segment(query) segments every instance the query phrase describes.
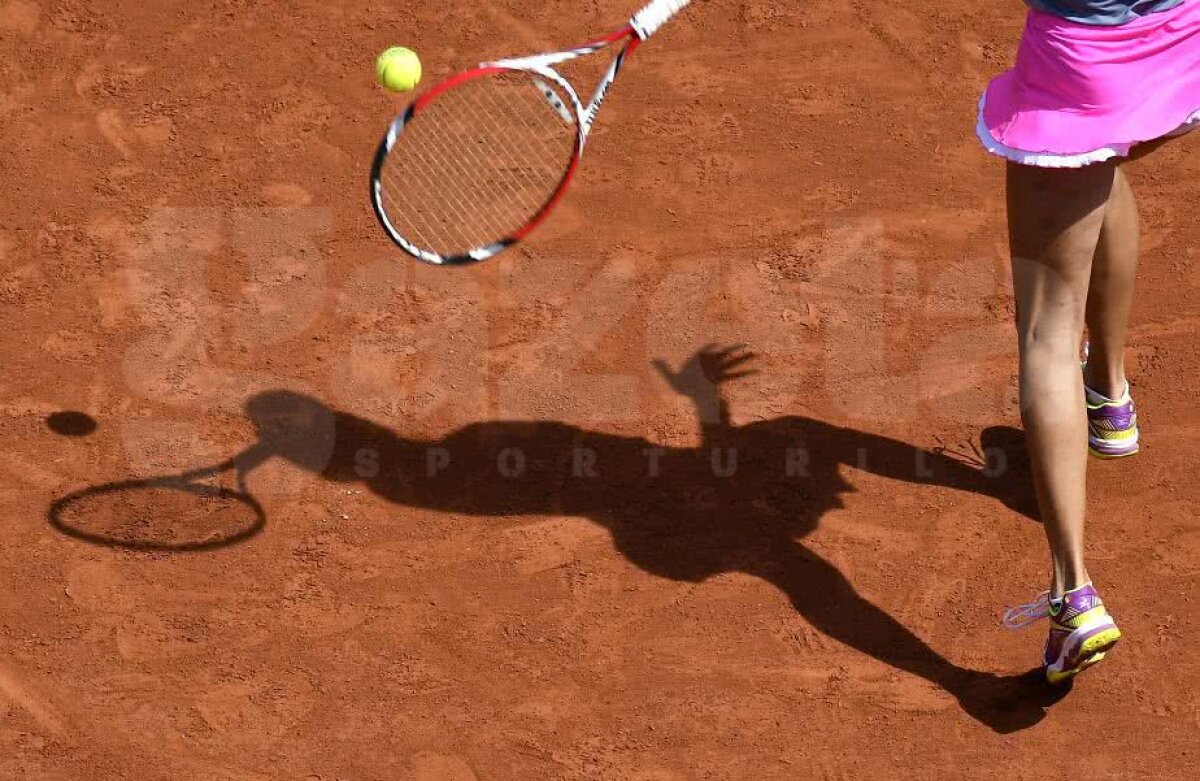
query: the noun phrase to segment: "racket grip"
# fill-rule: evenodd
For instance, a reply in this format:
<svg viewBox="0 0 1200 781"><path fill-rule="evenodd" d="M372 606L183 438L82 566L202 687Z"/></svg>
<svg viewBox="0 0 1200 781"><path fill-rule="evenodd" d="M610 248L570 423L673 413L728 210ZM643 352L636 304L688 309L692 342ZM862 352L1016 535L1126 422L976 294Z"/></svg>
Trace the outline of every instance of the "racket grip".
<svg viewBox="0 0 1200 781"><path fill-rule="evenodd" d="M648 38L689 4L692 0L653 0L633 16L630 24L640 39L644 40Z"/></svg>

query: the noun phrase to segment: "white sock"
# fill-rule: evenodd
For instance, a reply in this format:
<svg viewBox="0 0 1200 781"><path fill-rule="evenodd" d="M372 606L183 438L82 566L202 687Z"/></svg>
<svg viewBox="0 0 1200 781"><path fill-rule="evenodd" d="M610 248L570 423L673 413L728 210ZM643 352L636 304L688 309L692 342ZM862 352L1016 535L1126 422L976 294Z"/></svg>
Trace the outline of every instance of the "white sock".
<svg viewBox="0 0 1200 781"><path fill-rule="evenodd" d="M1125 391L1119 398L1110 398L1092 390L1085 385L1085 391L1088 403L1093 405L1121 403L1127 399L1129 395L1129 385L1127 381Z"/></svg>

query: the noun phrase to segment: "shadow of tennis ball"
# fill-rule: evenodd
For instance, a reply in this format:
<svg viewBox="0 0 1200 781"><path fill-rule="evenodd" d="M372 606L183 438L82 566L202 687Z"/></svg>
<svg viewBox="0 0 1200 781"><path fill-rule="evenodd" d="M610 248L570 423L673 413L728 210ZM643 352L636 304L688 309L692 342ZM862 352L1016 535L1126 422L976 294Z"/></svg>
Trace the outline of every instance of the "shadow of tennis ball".
<svg viewBox="0 0 1200 781"><path fill-rule="evenodd" d="M47 425L53 432L63 436L80 437L91 435L98 427L97 421L85 413L77 411L62 411L50 414L46 420Z"/></svg>

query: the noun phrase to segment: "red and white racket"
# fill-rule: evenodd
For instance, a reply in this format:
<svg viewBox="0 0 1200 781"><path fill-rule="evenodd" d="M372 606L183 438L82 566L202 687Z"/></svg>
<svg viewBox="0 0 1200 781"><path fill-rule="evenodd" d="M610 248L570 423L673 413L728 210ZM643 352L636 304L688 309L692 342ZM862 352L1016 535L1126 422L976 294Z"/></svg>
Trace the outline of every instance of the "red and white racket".
<svg viewBox="0 0 1200 781"><path fill-rule="evenodd" d="M561 199L574 174L599 109L625 61L633 51L692 0L653 0L620 30L584 46L565 51L486 63L448 79L418 98L391 125L376 154L371 174L371 195L374 209L385 231L396 244L416 258L434 264L464 264L489 259L526 237L542 222ZM624 42L586 106L570 83L554 69L557 65L589 55Z"/></svg>

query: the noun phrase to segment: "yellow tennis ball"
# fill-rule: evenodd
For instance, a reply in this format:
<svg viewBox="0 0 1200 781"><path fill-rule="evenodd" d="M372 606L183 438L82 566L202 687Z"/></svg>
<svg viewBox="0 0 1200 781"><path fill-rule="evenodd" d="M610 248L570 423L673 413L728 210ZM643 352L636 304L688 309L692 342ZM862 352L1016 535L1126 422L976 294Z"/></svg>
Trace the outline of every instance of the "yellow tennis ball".
<svg viewBox="0 0 1200 781"><path fill-rule="evenodd" d="M422 66L416 53L406 47L394 46L384 51L376 61L376 72L379 83L388 90L398 92L404 92L412 90L420 81L422 74Z"/></svg>

